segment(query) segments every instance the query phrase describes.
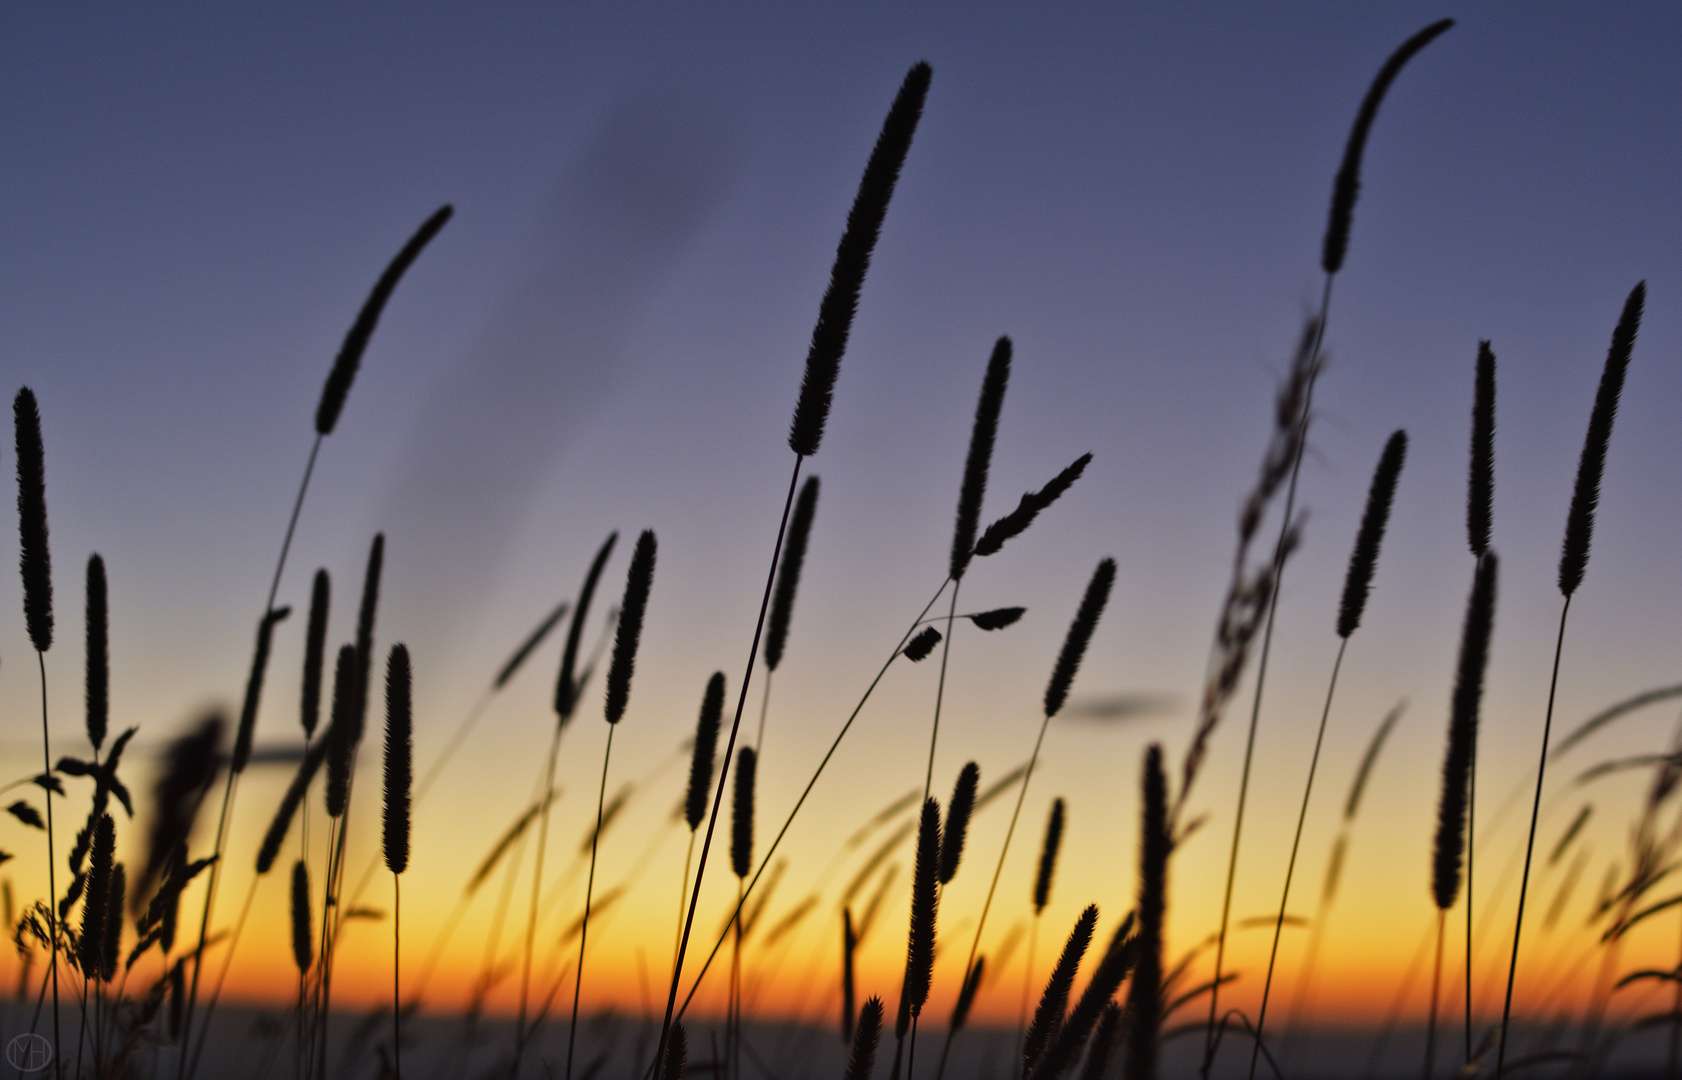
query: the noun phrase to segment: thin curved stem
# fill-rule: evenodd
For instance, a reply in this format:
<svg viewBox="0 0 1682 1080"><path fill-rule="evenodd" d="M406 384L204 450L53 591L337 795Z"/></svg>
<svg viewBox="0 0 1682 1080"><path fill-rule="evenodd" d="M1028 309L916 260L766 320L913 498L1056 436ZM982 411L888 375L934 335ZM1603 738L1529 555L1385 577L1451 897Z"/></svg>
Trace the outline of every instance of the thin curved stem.
<svg viewBox="0 0 1682 1080"><path fill-rule="evenodd" d="M1332 671L1317 734L1288 862L1278 915L1275 924L1263 992L1256 1023L1256 1032L1249 1072L1250 1080L1254 1080L1259 1059L1278 949L1286 914L1288 899L1315 776L1336 684L1349 639L1345 636L1341 641Z"/></svg>
<svg viewBox="0 0 1682 1080"><path fill-rule="evenodd" d="M1249 723L1230 853L1223 897L1222 911L1210 997L1210 1011L1206 1031L1205 1055L1199 1072L1203 1080L1208 1078L1216 1049L1215 1030L1219 1014L1218 1002L1235 877L1257 730L1286 553L1286 544L1292 519L1302 459L1306 445L1306 431L1311 413L1313 392L1319 369L1318 360L1325 333L1334 276L1328 273L1325 279L1318 322L1309 360L1311 369L1305 390L1298 435L1272 566L1272 582Z"/></svg>
<svg viewBox="0 0 1682 1080"><path fill-rule="evenodd" d="M604 756L598 799L598 811L595 829L591 837L591 858L587 881L585 904L581 926L580 950L575 982L571 1021L569 1032L566 1077L571 1080L582 979L593 893L593 884L605 799L605 789L614 734L618 723L610 723Z"/></svg>
<svg viewBox="0 0 1682 1080"><path fill-rule="evenodd" d="M1427 1019L1426 1038L1423 1074L1425 1080L1431 1080L1434 1069L1434 1056L1441 976L1447 909L1439 909L1435 963L1433 975L1430 1011Z"/></svg>
<svg viewBox="0 0 1682 1080"><path fill-rule="evenodd" d="M396 1080L401 1080L401 1031L402 1009L400 994L400 913L401 909L400 894L400 874L393 873L394 896L393 913L394 940L393 987L393 1003L394 1039L393 1043L394 1069Z"/></svg>
<svg viewBox="0 0 1682 1080"><path fill-rule="evenodd" d="M1514 934L1497 1054L1495 1080L1500 1080L1504 1073L1504 1065L1524 910L1545 773L1563 641L1571 598L1568 594L1562 607L1552 669L1541 751L1533 800L1533 807L1528 836Z"/></svg>

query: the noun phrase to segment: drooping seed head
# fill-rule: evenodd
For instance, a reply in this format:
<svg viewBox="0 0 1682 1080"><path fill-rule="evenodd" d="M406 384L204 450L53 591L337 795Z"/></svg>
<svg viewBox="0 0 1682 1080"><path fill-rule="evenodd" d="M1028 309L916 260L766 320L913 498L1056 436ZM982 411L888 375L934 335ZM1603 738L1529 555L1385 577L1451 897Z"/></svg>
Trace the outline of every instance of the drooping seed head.
<svg viewBox="0 0 1682 1080"><path fill-rule="evenodd" d="M14 418L18 489L17 501L20 537L20 570L27 630L33 647L42 654L50 649L53 638L53 615L51 570L44 486L44 453L40 418L36 400L31 388L22 387L14 398Z"/></svg>
<svg viewBox="0 0 1682 1080"><path fill-rule="evenodd" d="M1079 457L1041 489L1024 494L1013 511L989 525L975 546L976 557L990 556L1000 550L1005 542L1026 530L1040 512L1052 505L1083 473L1093 456L1088 453Z"/></svg>
<svg viewBox="0 0 1682 1080"><path fill-rule="evenodd" d="M1012 345L1009 337L999 337L990 357L975 415L958 505L948 574L955 581L961 579L974 553L978 524L1012 357Z"/></svg>
<svg viewBox="0 0 1682 1080"><path fill-rule="evenodd" d="M904 655L913 662L919 662L927 657L942 639L941 633L932 626L928 626L918 633L902 650Z"/></svg>
<svg viewBox="0 0 1682 1080"><path fill-rule="evenodd" d="M800 457L815 455L822 438L840 362L846 348L862 285L897 179L911 143L933 72L927 63L918 63L906 75L870 156L841 239L813 333L789 437L790 448Z"/></svg>
<svg viewBox="0 0 1682 1080"><path fill-rule="evenodd" d="M709 679L699 714L694 742L690 775L685 804L685 821L691 832L696 830L706 814L724 702L725 682L723 672L715 672Z"/></svg>
<svg viewBox="0 0 1682 1080"><path fill-rule="evenodd" d="M1492 550L1480 560L1466 610L1452 702L1433 856L1432 894L1440 911L1454 906L1461 880L1469 781L1476 750L1480 706L1495 611L1498 561Z"/></svg>
<svg viewBox="0 0 1682 1080"><path fill-rule="evenodd" d="M584 626L598 581L617 540L617 531L610 533L595 555L585 577L573 614L558 676L554 707L561 724L568 722L575 711L580 688L575 675L577 658Z"/></svg>
<svg viewBox="0 0 1682 1080"><path fill-rule="evenodd" d="M1494 472L1495 401L1496 391L1496 360L1488 340L1479 343L1476 365L1474 401L1471 426L1467 516L1468 541L1473 555L1480 557L1487 551L1491 540Z"/></svg>
<svg viewBox="0 0 1682 1080"><path fill-rule="evenodd" d="M1612 338L1585 439L1566 527L1558 578L1561 593L1568 599L1582 582L1588 558L1605 459L1621 391L1644 307L1645 283L1640 281L1629 294Z"/></svg>
<svg viewBox="0 0 1682 1080"><path fill-rule="evenodd" d="M656 539L652 530L644 530L638 538L629 569L607 681L605 715L610 725L621 721L628 702L633 672L656 562Z"/></svg>
<svg viewBox="0 0 1682 1080"><path fill-rule="evenodd" d="M1017 622L1025 612L1025 607L1016 606L995 609L975 613L967 616L976 627L984 631L993 631L1005 628Z"/></svg>
<svg viewBox="0 0 1682 1080"><path fill-rule="evenodd" d="M800 492L792 516L777 575L772 605L767 626L764 653L767 669L775 671L783 655L800 577L812 527L819 490L818 477L808 477Z"/></svg>
<svg viewBox="0 0 1682 1080"><path fill-rule="evenodd" d="M941 885L949 884L955 876L962 856L968 824L974 808L979 777L979 766L973 761L965 764L958 776L948 808L941 840L938 879Z"/></svg>
<svg viewBox="0 0 1682 1080"><path fill-rule="evenodd" d="M393 646L388 659L386 686L387 719L384 762L383 853L386 865L393 874L402 874L407 868L410 845L410 814L412 767L412 744L411 665L408 651L402 643Z"/></svg>
<svg viewBox="0 0 1682 1080"><path fill-rule="evenodd" d="M1401 45L1385 62L1367 91L1351 131L1335 182L1327 229L1323 243L1322 266L1326 274L1334 274L1340 269L1346 255L1353 211L1359 190L1362 158L1366 141L1379 106L1390 86L1404 65L1435 38L1454 25L1454 19L1443 19L1421 30Z"/></svg>
<svg viewBox="0 0 1682 1080"><path fill-rule="evenodd" d="M323 568L317 570L313 582L307 629L302 691L300 700L301 722L307 741L312 738L319 721L321 690L330 601L330 581L327 571Z"/></svg>
<svg viewBox="0 0 1682 1080"><path fill-rule="evenodd" d="M738 752L733 792L731 860L732 870L738 878L745 879L751 873L753 856L756 755L753 747L742 747Z"/></svg>
<svg viewBox="0 0 1682 1080"><path fill-rule="evenodd" d="M315 417L315 429L321 437L331 434L341 412L363 355L383 310L398 283L413 262L453 214L453 208L446 204L433 213L420 227L388 265L377 281L348 332L324 386Z"/></svg>
<svg viewBox="0 0 1682 1080"><path fill-rule="evenodd" d="M86 627L85 678L86 728L89 740L96 753L101 749L107 732L109 711L108 597L105 564L97 553L90 556L86 568L85 619Z"/></svg>
<svg viewBox="0 0 1682 1080"><path fill-rule="evenodd" d="M1044 701L1044 716L1054 717L1063 706L1088 644L1108 599L1114 579L1116 567L1113 558L1104 558L1097 566L1084 594L1076 615L1071 623L1047 688Z"/></svg>
<svg viewBox="0 0 1682 1080"><path fill-rule="evenodd" d="M1346 576L1337 623L1338 636L1347 639L1360 624L1373 579L1399 476L1405 460L1407 439L1405 431L1398 430L1388 439L1372 478L1367 501Z"/></svg>

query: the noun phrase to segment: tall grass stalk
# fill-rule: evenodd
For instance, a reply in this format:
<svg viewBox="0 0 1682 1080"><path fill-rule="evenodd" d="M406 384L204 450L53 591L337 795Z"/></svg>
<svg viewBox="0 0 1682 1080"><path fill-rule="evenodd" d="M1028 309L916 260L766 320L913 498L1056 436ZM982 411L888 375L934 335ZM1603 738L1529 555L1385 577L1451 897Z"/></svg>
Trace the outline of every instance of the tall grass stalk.
<svg viewBox="0 0 1682 1080"><path fill-rule="evenodd" d="M819 448L864 278L891 198L919 120L933 72L928 64L919 62L907 73L870 155L832 266L830 282L820 303L787 443L796 456L729 737L726 743L713 806L702 848L668 995L656 1059L662 1058L674 1013L683 964L722 797L757 656L803 462Z"/></svg>
<svg viewBox="0 0 1682 1080"><path fill-rule="evenodd" d="M1313 361L1302 395L1300 412L1291 420L1296 432L1282 517L1271 563L1271 580L1244 755L1227 870L1205 1036L1205 1051L1200 1073L1207 1080L1215 1055L1219 996L1234 886L1255 743L1283 568L1293 538L1295 498L1319 365ZM1354 122L1335 181L1322 253L1322 267L1325 277L1309 356L1316 362L1322 350L1334 279L1346 257L1366 140L1380 104L1401 68L1429 43L1453 25L1453 19L1443 19L1426 27L1407 40L1387 59L1369 87Z"/></svg>
<svg viewBox="0 0 1682 1080"><path fill-rule="evenodd" d="M1477 352L1469 456L1467 515L1468 544L1475 558L1481 560L1488 552L1492 533L1496 383L1496 359L1488 340L1481 340ZM1466 854L1466 935L1464 1023L1464 1062L1469 1066L1472 1062L1473 999L1475 822L1477 763L1477 748L1474 740L1468 776Z"/></svg>
<svg viewBox="0 0 1682 1080"><path fill-rule="evenodd" d="M20 568L26 625L30 641L37 655L42 707L43 775L50 776L53 768L48 721L48 696L43 654L51 648L53 632L51 567L44 485L44 452L38 404L31 389L23 386L14 397L14 420L20 542ZM61 1047L58 966L59 921L57 913L52 791L45 792L49 890L48 917L51 945L50 977L53 1001L54 1047ZM55 1078L62 1078L62 1059L54 1052Z"/></svg>
<svg viewBox="0 0 1682 1080"><path fill-rule="evenodd" d="M392 649L388 659L386 693L387 720L384 762L384 791L382 845L384 860L393 877L393 1053L396 1078L401 1080L402 1006L400 992L401 899L400 880L407 867L410 853L410 813L412 766L412 718L410 657L405 646L397 643Z"/></svg>
<svg viewBox="0 0 1682 1080"><path fill-rule="evenodd" d="M1407 437L1400 429L1391 435L1376 467L1345 580L1336 627L1340 642L1330 677L1305 784L1274 927L1263 991L1256 1021L1249 1072L1252 1080L1258 1067L1280 938L1283 930L1292 880L1338 676L1351 636L1359 626L1370 591L1399 476L1405 460Z"/></svg>
<svg viewBox="0 0 1682 1080"><path fill-rule="evenodd" d="M1497 1054L1496 1080L1504 1075L1512 1002L1521 939L1523 916L1540 808L1564 634L1571 601L1584 576L1589 555L1600 484L1616 410L1641 319L1645 297L1645 282L1639 282L1627 297L1607 355L1583 447L1565 533L1557 582L1563 599L1551 673L1542 742L1525 853Z"/></svg>
<svg viewBox="0 0 1682 1080"><path fill-rule="evenodd" d="M1156 1080L1162 1018L1162 953L1167 891L1167 866L1174 846L1167 809L1167 784L1160 745L1151 744L1142 763L1140 869L1137 929L1133 975L1128 997L1128 1027L1125 1066L1126 1080ZM1261 1037L1258 1022L1257 1045Z"/></svg>

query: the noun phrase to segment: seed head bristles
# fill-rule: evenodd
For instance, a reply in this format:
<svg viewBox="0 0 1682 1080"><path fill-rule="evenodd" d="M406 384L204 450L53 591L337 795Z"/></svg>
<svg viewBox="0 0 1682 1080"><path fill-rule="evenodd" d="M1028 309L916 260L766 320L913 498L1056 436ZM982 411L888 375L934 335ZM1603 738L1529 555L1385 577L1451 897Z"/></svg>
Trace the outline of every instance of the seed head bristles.
<svg viewBox="0 0 1682 1080"><path fill-rule="evenodd" d="M97 754L102 746L107 732L109 709L108 594L105 566L101 556L96 553L89 557L86 570L85 609L86 638L85 671L86 728L89 740Z"/></svg>
<svg viewBox="0 0 1682 1080"><path fill-rule="evenodd" d="M562 600L555 607L521 644L499 671L492 684L492 690L500 690L518 670L529 656L544 640L570 608L570 601Z"/></svg>
<svg viewBox="0 0 1682 1080"><path fill-rule="evenodd" d="M693 834L705 816L708 804L724 701L725 681L723 672L715 672L709 679L699 714L693 748L690 775L685 804L685 819L687 827Z"/></svg>
<svg viewBox="0 0 1682 1080"><path fill-rule="evenodd" d="M617 539L617 531L610 533L596 554L585 577L573 614L558 676L554 705L559 721L563 725L570 719L576 707L580 684L575 678L576 663L583 629L598 581Z"/></svg>
<svg viewBox="0 0 1682 1080"><path fill-rule="evenodd" d="M1498 561L1493 550L1481 558L1466 611L1453 696L1434 848L1432 884L1433 899L1440 911L1452 907L1460 889L1468 779L1478 733L1479 711L1495 610Z"/></svg>
<svg viewBox="0 0 1682 1080"><path fill-rule="evenodd" d="M289 830L291 822L301 804L315 775L328 755L334 740L330 730L306 750L305 756L279 805L261 844L255 869L259 875L265 874L271 869Z"/></svg>
<svg viewBox="0 0 1682 1080"><path fill-rule="evenodd" d="M1064 1013L1078 967L1093 935L1098 914L1097 905L1089 905L1078 919L1041 996L1023 1043L1022 1077L1029 1077L1062 1025Z"/></svg>
<svg viewBox="0 0 1682 1080"><path fill-rule="evenodd" d="M778 571L772 605L767 625L764 656L767 669L774 671L782 659L819 493L819 479L812 475L802 486L794 509Z"/></svg>
<svg viewBox="0 0 1682 1080"><path fill-rule="evenodd" d="M272 644L273 627L288 617L291 609L284 606L267 612L260 621L249 675L230 765L231 772L242 773L249 762L257 713Z"/></svg>
<svg viewBox="0 0 1682 1080"><path fill-rule="evenodd" d="M1364 753L1344 806L1343 819L1347 823L1355 818L1368 779L1380 752L1392 729L1408 706L1404 698L1386 715L1371 739Z"/></svg>
<svg viewBox="0 0 1682 1080"><path fill-rule="evenodd" d="M978 628L984 631L992 631L1008 627L1020 619L1025 612L1026 608L1018 606L994 609L965 616Z"/></svg>
<svg viewBox="0 0 1682 1080"><path fill-rule="evenodd" d="M1097 566L1069 629L1046 690L1044 701L1044 715L1049 718L1057 714L1065 702L1071 685L1108 598L1116 570L1114 559L1105 557Z"/></svg>
<svg viewBox="0 0 1682 1080"><path fill-rule="evenodd" d="M14 415L20 546L20 569L27 629L33 647L42 654L50 649L53 638L52 584L44 485L44 454L39 413L35 397L30 387L22 387L14 397Z"/></svg>
<svg viewBox="0 0 1682 1080"><path fill-rule="evenodd" d="M410 792L412 776L412 721L410 656L404 644L393 645L388 660L386 687L387 719L384 764L383 856L388 869L395 874L402 874L407 868L410 844Z"/></svg>
<svg viewBox="0 0 1682 1080"><path fill-rule="evenodd" d="M969 820L974 808L979 777L979 766L973 761L965 764L958 776L948 808L940 846L938 881L943 886L950 883L955 876L962 856Z"/></svg>
<svg viewBox="0 0 1682 1080"><path fill-rule="evenodd" d="M1629 294L1614 332L1598 389L1582 451L1566 528L1559 571L1559 589L1568 599L1582 582L1588 559L1601 478L1618 402L1644 306L1645 282L1639 282Z"/></svg>
<svg viewBox="0 0 1682 1080"><path fill-rule="evenodd" d="M815 454L821 441L842 357L846 348L862 285L893 191L914 134L933 72L927 63L918 63L909 70L896 96L866 166L842 236L814 329L788 440L791 450L803 457Z"/></svg>
<svg viewBox="0 0 1682 1080"><path fill-rule="evenodd" d="M312 919L309 876L306 861L300 859L295 862L291 884L291 918L293 958L301 976L307 973L313 963Z"/></svg>
<svg viewBox="0 0 1682 1080"><path fill-rule="evenodd" d="M301 699L301 721L307 741L313 737L319 720L321 689L330 601L330 579L327 571L320 567L314 577L308 618Z"/></svg>
<svg viewBox="0 0 1682 1080"><path fill-rule="evenodd" d="M1032 900L1036 915L1040 914L1048 903L1065 823L1065 803L1061 797L1053 799L1047 822L1032 896Z"/></svg>
<svg viewBox="0 0 1682 1080"><path fill-rule="evenodd" d="M354 702L358 663L356 649L351 645L344 645L338 652L332 698L332 713L324 741L327 748L327 782L325 790L325 806L330 816L339 817L345 809L355 744L353 730L357 726L354 716L356 706Z"/></svg>
<svg viewBox="0 0 1682 1080"><path fill-rule="evenodd" d="M607 722L614 725L622 719L628 700L635 661L656 562L656 540L653 531L644 530L638 538L629 569L607 681L605 713Z"/></svg>
<svg viewBox="0 0 1682 1080"><path fill-rule="evenodd" d="M154 786L154 811L148 838L147 857L142 874L136 883L136 897L149 895L153 884L177 846L188 838L200 803L216 777L225 720L219 713L206 716L186 734L170 742L164 754L164 766Z"/></svg>
<svg viewBox="0 0 1682 1080"><path fill-rule="evenodd" d="M848 1065L844 1074L844 1080L872 1080L876 1053L882 1026L884 1008L880 998L873 996L861 1007L852 1042Z"/></svg>
<svg viewBox="0 0 1682 1080"><path fill-rule="evenodd" d="M936 932L937 874L940 851L940 814L937 802L931 798L925 800L920 819L912 890L906 966L896 1027L896 1037L903 1039L911 1019L918 1016L927 1000L931 985Z"/></svg>
<svg viewBox="0 0 1682 1080"><path fill-rule="evenodd" d="M373 666L373 642L383 564L384 534L376 534L369 552L359 610L356 638L357 677L354 686L353 710L350 744L352 748L360 743L366 721L369 688Z"/></svg>
<svg viewBox="0 0 1682 1080"><path fill-rule="evenodd" d="M1491 540L1494 472L1495 399L1496 393L1496 359L1487 340L1479 341L1476 365L1474 402L1472 414L1467 512L1468 541L1473 555L1480 557L1487 551Z"/></svg>
<svg viewBox="0 0 1682 1080"><path fill-rule="evenodd" d="M77 960L86 978L98 978L102 966L105 937L105 922L110 895L115 839L113 819L107 814L102 814L96 824L93 836L92 852L85 893L82 924L78 942Z"/></svg>
<svg viewBox="0 0 1682 1080"><path fill-rule="evenodd" d="M1323 243L1322 268L1329 275L1337 273L1346 256L1353 210L1358 195L1362 158L1366 141L1377 111L1390 85L1406 63L1434 39L1454 25L1454 19L1443 19L1424 28L1405 42L1388 58L1375 77L1361 105L1349 137L1335 182L1327 229Z"/></svg>
<svg viewBox="0 0 1682 1080"><path fill-rule="evenodd" d="M842 1007L841 1026L842 1042L851 1044L853 1036L855 995L856 990L855 969L855 956L857 941L852 922L850 908L843 907L842 970Z"/></svg>
<svg viewBox="0 0 1682 1080"><path fill-rule="evenodd" d="M1073 1068L1106 1007L1128 974L1135 969L1139 942L1133 933L1134 917L1130 912L1117 929L1075 1006L1057 1029L1048 1049L1043 1052L1032 1073L1034 1080L1058 1080ZM1164 804L1162 814L1165 822L1166 808Z"/></svg>
<svg viewBox="0 0 1682 1080"><path fill-rule="evenodd" d="M127 898L125 865L119 862L113 866L112 871L105 923L105 933L100 978L108 983L114 980L118 973L123 925L123 913Z"/></svg>
<svg viewBox="0 0 1682 1080"><path fill-rule="evenodd" d="M1038 491L1025 493L1013 511L989 525L975 546L975 557L986 557L999 551L1005 542L1026 530L1039 513L1055 502L1082 474L1093 457L1089 452L1078 458Z"/></svg>
<svg viewBox="0 0 1682 1080"><path fill-rule="evenodd" d="M683 1080L685 1073L687 1053L687 1043L685 1030L680 1021L674 1024L667 1042L665 1057L661 1065L659 1080Z"/></svg>
<svg viewBox="0 0 1682 1080"><path fill-rule="evenodd" d="M384 270L347 333L324 387L315 418L315 429L323 437L332 433L358 369L360 361L385 306L401 278L420 253L451 217L454 208L446 204L433 213L407 242Z"/></svg>
<svg viewBox="0 0 1682 1080"><path fill-rule="evenodd" d="M966 1023L976 995L985 975L986 958L982 954L976 960L962 986L954 1007L949 1027L953 1033L962 1030Z"/></svg>
<svg viewBox="0 0 1682 1080"><path fill-rule="evenodd" d="M1163 930L1167 891L1167 863L1173 847L1167 810L1167 786L1160 745L1153 744L1147 749L1142 770L1140 873L1136 959L1128 1000L1129 1025L1125 1074L1129 1080L1151 1080L1157 1075L1159 1038L1163 1007L1161 993Z"/></svg>
<svg viewBox="0 0 1682 1080"><path fill-rule="evenodd" d="M1013 347L1009 338L1000 336L990 357L976 411L959 499L948 573L954 581L961 580L974 552L978 525L1003 400L1007 385Z"/></svg>
<svg viewBox="0 0 1682 1080"><path fill-rule="evenodd" d="M902 651L905 656L913 662L919 662L929 656L933 649L942 639L942 634L931 625L920 632L906 645Z"/></svg>
<svg viewBox="0 0 1682 1080"><path fill-rule="evenodd" d="M1112 999L1105 1004L1096 1032L1088 1048L1086 1060L1081 1073L1081 1080L1104 1080L1113 1059L1124 1015L1123 1009Z"/></svg>
<svg viewBox="0 0 1682 1080"><path fill-rule="evenodd" d="M733 790L731 860L732 870L737 877L744 879L752 872L754 829L754 809L756 754L752 747L743 747L738 751Z"/></svg>
<svg viewBox="0 0 1682 1080"><path fill-rule="evenodd" d="M1337 623L1337 636L1346 639L1359 627L1371 586L1397 483L1406 456L1407 440L1405 431L1397 430L1387 441L1372 479L1366 505L1347 572Z"/></svg>

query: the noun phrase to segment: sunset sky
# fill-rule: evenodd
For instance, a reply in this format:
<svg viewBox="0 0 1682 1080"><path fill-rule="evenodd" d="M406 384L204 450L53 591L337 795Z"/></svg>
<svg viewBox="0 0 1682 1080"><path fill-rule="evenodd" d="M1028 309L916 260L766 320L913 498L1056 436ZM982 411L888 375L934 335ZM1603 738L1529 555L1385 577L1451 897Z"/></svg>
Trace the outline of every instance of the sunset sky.
<svg viewBox="0 0 1682 1080"><path fill-rule="evenodd" d="M1116 589L1075 686L1072 714L1133 694L1152 707L1123 720L1073 716L1052 723L981 948L994 952L1021 921L1049 800L1068 800L1070 831L1036 960L1043 967L1089 901L1105 933L1133 903L1140 751L1160 740L1178 777L1232 553L1235 512L1266 444L1274 386L1320 293L1325 209L1347 129L1374 70L1407 35L1446 13L1460 22L1402 72L1372 131L1347 267L1338 275L1301 488L1306 541L1287 569L1263 708L1234 916L1274 907L1335 641L1335 607L1371 470L1392 429L1412 439L1366 620L1345 659L1290 910L1309 916L1355 764L1384 713L1409 702L1371 780L1322 956L1318 1016L1344 1023L1381 1019L1430 927L1429 849L1460 618L1474 568L1462 524L1474 354L1487 338L1500 361L1494 542L1503 562L1478 780L1480 825L1534 775L1560 601L1554 571L1577 458L1610 333L1630 287L1645 279L1649 299L1610 453L1590 563L1566 636L1554 736L1622 697L1678 681L1682 329L1682 9L1668 5L1225 4L1188 5L571 5L110 8L10 6L0 17L0 370L41 400L59 632L47 664L55 754L82 754L82 565L97 550L110 571L113 728L141 727L124 774L149 796L156 751L209 704L235 708L328 365L375 276L422 218L447 201L457 213L396 292L316 469L279 596L295 613L279 628L258 744L296 749L304 612L315 567L333 574L332 645L350 638L369 538L388 538L378 649L405 641L415 659L416 765L423 771L527 630L577 587L601 538L620 530L590 630L621 591L635 533L655 529L660 555L629 710L615 740L607 791L639 785L602 847L596 890L636 883L591 931L586 1006L663 1000L686 836L670 819L703 686L717 669L737 696L792 458L784 438L818 301L864 160L905 69L926 58L934 83L866 285L815 473L823 486L786 657L773 685L759 793L761 851L869 680L942 578L975 397L993 340L1008 333L1017 349L983 516L990 521L1086 450L1089 472L1028 534L965 578L959 610L1026 605L1016 627L954 638L933 784L943 801L967 759L989 784L1029 756L1050 665L1095 563L1117 559ZM776 948L753 956L761 1012L831 1018L841 888L890 827L831 864L861 822L922 781L938 666L895 662L784 843L790 866L766 913L773 922L823 885L814 913ZM475 864L532 797L552 727L558 632L501 695L417 816L404 904L405 969L418 969ZM1519 1003L1538 1004L1591 940L1582 923L1609 864L1623 861L1646 772L1571 786L1596 761L1665 749L1678 713L1672 701L1627 718L1550 768L1541 847L1592 801L1582 885L1552 936L1539 929L1568 859L1533 883ZM1173 861L1168 950L1175 958L1215 929L1252 687L1245 681L1190 802L1208 820ZM563 743L548 873L569 876L539 942L551 945L583 906L575 857L592 816L605 734L598 681ZM39 691L14 576L0 577L0 782L39 768ZM946 1016L1010 813L1003 798L976 820L962 873L944 895L934 1010ZM1498 1011L1524 815L1517 806L1479 846L1479 897L1495 914L1478 953L1481 1009ZM234 994L290 999L284 872L262 882L229 979ZM241 785L219 918L235 918L261 833L291 772L259 767ZM898 994L912 844L888 857L902 867L862 959L861 993ZM438 1009L462 1006L479 972L497 885L469 906L427 995ZM360 1003L389 992L389 923L349 930L334 991ZM365 742L349 862L357 875L377 850L378 739ZM0 837L20 899L45 889L41 836L7 820ZM704 957L736 886L716 844L696 926ZM1254 1006L1268 935L1235 938L1233 1004ZM1015 1022L1025 945L977 1005L986 1019ZM1674 920L1628 941L1623 964L1673 963ZM144 808L118 826L121 857L138 860ZM77 780L57 823L67 843L85 796ZM1288 929L1282 955L1289 988L1307 937ZM385 909L392 887L382 868L363 903ZM524 926L525 874L503 946ZM760 664L743 728L757 724ZM562 967L540 959L540 993Z"/></svg>

